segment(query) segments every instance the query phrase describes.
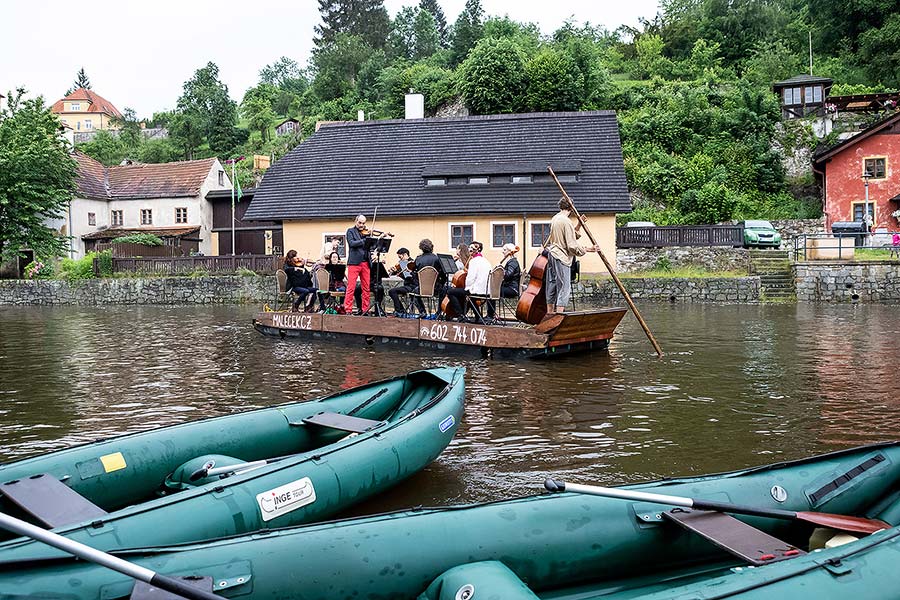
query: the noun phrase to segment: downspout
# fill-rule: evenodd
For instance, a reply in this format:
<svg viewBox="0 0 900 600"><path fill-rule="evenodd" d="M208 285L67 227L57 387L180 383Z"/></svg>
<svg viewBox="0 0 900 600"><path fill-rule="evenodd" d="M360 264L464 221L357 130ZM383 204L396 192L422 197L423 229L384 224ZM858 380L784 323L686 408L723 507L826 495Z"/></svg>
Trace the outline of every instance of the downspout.
<svg viewBox="0 0 900 600"><path fill-rule="evenodd" d="M816 162L814 160L812 166L812 171L817 174L821 175L822 186L822 206L825 217L826 230L830 230L830 218L826 210L827 200L827 182L825 174L825 170L821 170L816 169Z"/></svg>

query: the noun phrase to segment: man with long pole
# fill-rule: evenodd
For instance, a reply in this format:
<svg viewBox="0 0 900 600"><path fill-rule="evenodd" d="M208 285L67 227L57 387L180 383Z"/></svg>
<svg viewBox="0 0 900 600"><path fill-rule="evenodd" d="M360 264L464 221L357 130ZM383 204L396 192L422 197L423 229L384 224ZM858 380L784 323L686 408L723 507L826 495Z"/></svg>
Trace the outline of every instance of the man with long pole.
<svg viewBox="0 0 900 600"><path fill-rule="evenodd" d="M600 248L589 229L585 220L574 205L574 203L568 195L556 176L552 168L548 165L548 170L564 197L568 202L571 207L572 212L584 230L607 269L629 307L641 326L652 345L658 356L662 357L662 352L660 347L640 314L631 297L618 277L614 269Z"/></svg>

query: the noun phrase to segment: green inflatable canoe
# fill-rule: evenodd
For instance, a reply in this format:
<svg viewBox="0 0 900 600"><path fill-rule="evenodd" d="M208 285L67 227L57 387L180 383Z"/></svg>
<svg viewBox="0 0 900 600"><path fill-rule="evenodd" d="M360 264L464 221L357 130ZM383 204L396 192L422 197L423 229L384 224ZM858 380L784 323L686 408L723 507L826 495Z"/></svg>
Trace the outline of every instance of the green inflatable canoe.
<svg viewBox="0 0 900 600"><path fill-rule="evenodd" d="M653 598L792 597L801 593L810 598L896 598L895 571L900 558L900 468L900 446L892 442L724 474L660 481L615 488L630 493L637 491L752 506L759 510L812 511L884 520L887 529L831 549L810 551L810 537L828 539L835 533L816 529L809 522L699 511L690 514L723 517L716 534L675 523L671 505L571 493L541 495L469 506L408 511L294 527L190 544L129 550L116 555L167 576L202 578L214 592L226 598L319 600L404 598L425 600L638 598L653 593ZM8 561L0 554L0 598L35 597L102 600L129 597L135 584L126 576L77 560ZM736 557L735 552L749 553L750 561Z"/></svg>
<svg viewBox="0 0 900 600"><path fill-rule="evenodd" d="M436 368L362 386L313 401L288 404L173 426L88 444L0 466L0 510L101 550L179 543L278 528L322 520L417 473L441 454L457 430L464 410L464 368ZM0 543L0 556L8 559L62 556L61 552L30 540L7 535Z"/></svg>

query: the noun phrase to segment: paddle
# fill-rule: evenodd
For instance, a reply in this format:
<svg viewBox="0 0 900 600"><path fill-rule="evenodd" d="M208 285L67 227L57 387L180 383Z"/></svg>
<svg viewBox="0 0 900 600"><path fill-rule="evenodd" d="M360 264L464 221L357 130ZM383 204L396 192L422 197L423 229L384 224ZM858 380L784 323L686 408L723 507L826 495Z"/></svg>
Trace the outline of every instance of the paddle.
<svg viewBox="0 0 900 600"><path fill-rule="evenodd" d="M223 600L220 596L188 585L180 581L161 574L72 540L0 512L0 527L17 534L28 537L69 553L75 556L97 564L190 600Z"/></svg>
<svg viewBox="0 0 900 600"><path fill-rule="evenodd" d="M835 514L814 512L802 512L738 505L728 503L694 499L686 497L666 495L621 489L568 483L548 478L543 485L550 492L571 492L691 508L697 509L790 520L798 520L843 531L871 534L892 527L883 521Z"/></svg>
<svg viewBox="0 0 900 600"><path fill-rule="evenodd" d="M238 474L267 465L270 460L259 460L256 461L241 463L219 467L203 467L193 472L189 477L189 481L193 482L204 478L233 472Z"/></svg>

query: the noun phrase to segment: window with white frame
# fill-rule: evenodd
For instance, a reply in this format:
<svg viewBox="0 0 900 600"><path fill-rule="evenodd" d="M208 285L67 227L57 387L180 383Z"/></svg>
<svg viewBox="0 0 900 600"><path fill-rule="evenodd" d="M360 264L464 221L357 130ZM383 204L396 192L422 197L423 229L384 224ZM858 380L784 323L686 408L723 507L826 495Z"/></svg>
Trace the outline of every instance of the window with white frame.
<svg viewBox="0 0 900 600"><path fill-rule="evenodd" d="M492 231L491 246L494 248L499 248L506 244L515 244L516 231L516 227L515 223L492 223Z"/></svg>
<svg viewBox="0 0 900 600"><path fill-rule="evenodd" d="M427 178L425 182L427 186L431 187L436 186L444 186L447 182L446 178Z"/></svg>
<svg viewBox="0 0 900 600"><path fill-rule="evenodd" d="M218 185L223 186L225 185L225 173L223 170L219 170L218 175Z"/></svg>
<svg viewBox="0 0 900 600"><path fill-rule="evenodd" d="M87 130L91 130L92 128L92 123L91 119L86 119L85 122L85 129Z"/></svg>
<svg viewBox="0 0 900 600"><path fill-rule="evenodd" d="M188 209L185 207L175 207L175 224L186 224L188 221Z"/></svg>
<svg viewBox="0 0 900 600"><path fill-rule="evenodd" d="M328 249L333 247L332 241L337 240L336 248L332 251L336 251L341 259L346 259L347 255L346 238L345 233L326 233L322 235L322 240L323 256L328 250Z"/></svg>
<svg viewBox="0 0 900 600"><path fill-rule="evenodd" d="M71 103L70 106L70 110L73 111L80 111L80 103Z"/></svg>
<svg viewBox="0 0 900 600"><path fill-rule="evenodd" d="M141 225L152 225L152 209L141 209L140 213Z"/></svg>
<svg viewBox="0 0 900 600"><path fill-rule="evenodd" d="M111 226L123 226L123 210L111 210L110 216Z"/></svg>
<svg viewBox="0 0 900 600"><path fill-rule="evenodd" d="M93 212L89 212L87 213L87 217L88 225L91 226L96 226L96 214Z"/></svg>
<svg viewBox="0 0 900 600"><path fill-rule="evenodd" d="M474 239L474 223L465 223L463 224L450 224L450 247L453 249L457 248L460 244L471 244Z"/></svg>
<svg viewBox="0 0 900 600"><path fill-rule="evenodd" d="M543 247L544 243L548 240L550 233L550 221L544 222L534 222L530 223L530 244L532 248L536 248Z"/></svg>

